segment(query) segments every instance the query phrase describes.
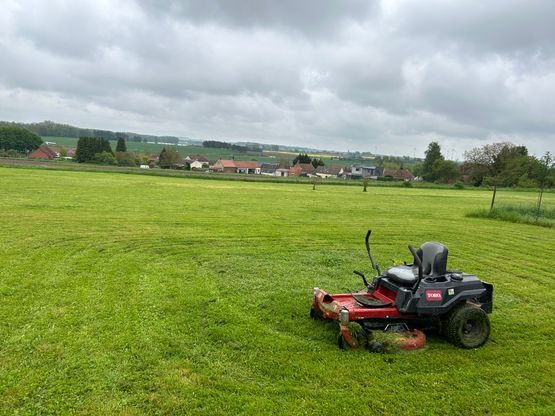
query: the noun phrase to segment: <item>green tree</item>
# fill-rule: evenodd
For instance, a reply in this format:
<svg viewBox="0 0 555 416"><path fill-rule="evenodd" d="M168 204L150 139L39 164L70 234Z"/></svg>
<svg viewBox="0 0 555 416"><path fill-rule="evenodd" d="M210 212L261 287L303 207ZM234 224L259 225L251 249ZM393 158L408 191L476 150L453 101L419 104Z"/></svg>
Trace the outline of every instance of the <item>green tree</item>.
<svg viewBox="0 0 555 416"><path fill-rule="evenodd" d="M449 160L439 159L434 162L432 170L433 177L438 181L445 183L450 183L454 181L460 177L460 169L458 165L454 162Z"/></svg>
<svg viewBox="0 0 555 416"><path fill-rule="evenodd" d="M295 165L297 163L308 164L312 162L312 160L308 154L303 154L299 153L299 155L295 157L293 161L293 165Z"/></svg>
<svg viewBox="0 0 555 416"><path fill-rule="evenodd" d="M86 162L97 162L96 155L105 152L113 154L110 144L107 139L98 137L81 137L78 141L76 152L76 159L79 163Z"/></svg>
<svg viewBox="0 0 555 416"><path fill-rule="evenodd" d="M311 163L315 169L319 166L325 166L324 162L319 158L313 158L311 162Z"/></svg>
<svg viewBox="0 0 555 416"><path fill-rule="evenodd" d="M462 168L464 174L468 175L472 183L476 186L484 184L503 186L508 186L515 185L519 178L523 173L523 166L531 161L527 157L527 149L523 146L516 146L509 142L500 142L498 143L488 144L464 153L465 161Z"/></svg>
<svg viewBox="0 0 555 416"><path fill-rule="evenodd" d="M160 167L165 169L170 168L176 164L180 159L179 153L174 149L171 148L167 150L164 146L159 156L159 162L158 162Z"/></svg>
<svg viewBox="0 0 555 416"><path fill-rule="evenodd" d="M423 171L421 163L417 163L412 167L412 171L413 175L417 177L422 176Z"/></svg>
<svg viewBox="0 0 555 416"><path fill-rule="evenodd" d="M434 163L439 160L444 160L441 150L440 145L436 142L431 142L428 147L425 153L425 159L422 166L422 175L424 180L429 181L433 181L437 179L433 171Z"/></svg>
<svg viewBox="0 0 555 416"><path fill-rule="evenodd" d="M127 152L127 150L125 140L123 137L119 137L118 140L116 148L116 152Z"/></svg>
<svg viewBox="0 0 555 416"><path fill-rule="evenodd" d="M493 209L498 186L512 186L517 184L523 173L530 165L531 160L525 146L516 146L509 142L501 142L486 145L480 148L476 148L464 153L465 161L462 168L463 172L468 175L475 186L485 184L493 187L493 192L490 209Z"/></svg>
<svg viewBox="0 0 555 416"><path fill-rule="evenodd" d="M7 150L12 149L20 153L28 153L38 148L43 143L41 138L35 133L19 126L0 126L0 149Z"/></svg>
<svg viewBox="0 0 555 416"><path fill-rule="evenodd" d="M537 168L535 174L538 184L539 188L538 201L537 203L536 218L540 215L542 200L544 189L548 186L552 186L554 182L554 178L553 171L555 165L554 163L554 159L550 152L546 152L543 157L538 160Z"/></svg>

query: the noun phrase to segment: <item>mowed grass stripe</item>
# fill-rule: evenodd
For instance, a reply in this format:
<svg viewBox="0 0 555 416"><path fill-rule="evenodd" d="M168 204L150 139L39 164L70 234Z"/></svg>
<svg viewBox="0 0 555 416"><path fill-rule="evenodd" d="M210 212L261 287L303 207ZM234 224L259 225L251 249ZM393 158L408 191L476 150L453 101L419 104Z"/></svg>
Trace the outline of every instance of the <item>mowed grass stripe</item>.
<svg viewBox="0 0 555 416"><path fill-rule="evenodd" d="M306 414L351 412L393 414L553 414L554 334L553 229L463 217L466 211L489 205L491 193L479 190L421 189L370 187L366 193L357 187L299 185L218 181L80 172L60 172L1 168L0 300L0 413L69 414ZM334 291L362 288L353 268L371 274L362 243L367 227L373 229L373 255L383 269L399 260L411 260L406 245L432 240L444 242L450 249L449 267L475 273L495 285L495 311L492 317L492 340L480 350L459 350L432 333L426 350L381 356L363 350L343 352L336 348L337 324L310 321L307 314L314 285ZM535 192L499 191L498 202L534 203ZM555 198L550 192L543 203L553 206Z"/></svg>

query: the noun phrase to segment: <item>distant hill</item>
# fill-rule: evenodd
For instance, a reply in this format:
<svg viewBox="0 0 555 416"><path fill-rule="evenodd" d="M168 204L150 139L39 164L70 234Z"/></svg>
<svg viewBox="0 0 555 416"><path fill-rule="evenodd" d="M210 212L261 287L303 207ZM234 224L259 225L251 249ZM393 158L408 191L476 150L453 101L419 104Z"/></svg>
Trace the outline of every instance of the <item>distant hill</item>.
<svg viewBox="0 0 555 416"><path fill-rule="evenodd" d="M35 123L24 123L0 121L0 125L18 126L27 129L44 137L70 137L74 138L85 137L101 137L112 141L116 141L121 137L128 141L143 142L160 142L174 144L187 143L196 142L187 138L180 138L173 136L158 136L129 132L117 132L106 130L95 129L75 127L70 125L57 123L52 121L46 121Z"/></svg>
<svg viewBox="0 0 555 416"><path fill-rule="evenodd" d="M149 142L177 144L185 144L202 145L203 140L184 137L147 135L133 132L117 132L106 130L76 127L71 125L58 123L49 120L33 123L27 123L0 121L0 125L9 125L22 127L38 134L43 137L69 137L73 138L86 137L101 137L111 141L116 141L121 137L128 141L142 142L146 143ZM327 152L323 150L296 146L288 146L272 144L264 144L252 142L238 142L234 145L240 146L244 146L250 149L256 148L265 150L312 153Z"/></svg>
<svg viewBox="0 0 555 416"><path fill-rule="evenodd" d="M212 141L206 141L184 137L147 135L133 132L117 132L106 130L76 127L71 125L58 123L51 121L45 121L34 123L25 123L0 121L0 125L19 126L36 133L45 138L52 137L78 138L83 137L101 137L111 141L116 141L121 137L130 142L154 144L160 144L191 145L208 147L204 144ZM373 154L369 152L342 152L297 146L289 146L273 144L265 144L247 141L240 141L233 143L228 143L232 146L244 147L246 152L264 153L269 156L286 158L289 156L301 153L307 153L317 157L322 157L340 160L345 163L367 163L371 159L373 164L390 168L396 168L401 167L412 168L414 164L423 162L418 158L405 156L399 157Z"/></svg>

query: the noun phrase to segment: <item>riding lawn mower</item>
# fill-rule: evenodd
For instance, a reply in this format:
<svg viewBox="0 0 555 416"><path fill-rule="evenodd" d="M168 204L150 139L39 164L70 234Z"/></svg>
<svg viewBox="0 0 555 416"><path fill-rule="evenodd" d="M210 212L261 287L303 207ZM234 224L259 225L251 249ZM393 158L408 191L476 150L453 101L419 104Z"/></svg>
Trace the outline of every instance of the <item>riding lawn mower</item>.
<svg viewBox="0 0 555 416"><path fill-rule="evenodd" d="M476 275L447 269L448 248L442 244L435 242L424 242L416 251L411 245L407 246L413 257L412 265L406 263L388 268L382 272L372 258L369 240L372 230L368 230L365 239L366 250L372 267L377 273L370 284L363 273L357 271L353 272L362 278L365 288L357 293L332 294L315 287L310 314L313 319L338 320L340 329L338 344L340 348L367 346L371 346L372 331L385 329L399 335L399 344L401 348L414 349L422 347L425 343L424 330L435 328L451 343L462 348L476 348L482 346L488 339L490 332L490 322L488 316L493 310L493 286L479 279Z"/></svg>

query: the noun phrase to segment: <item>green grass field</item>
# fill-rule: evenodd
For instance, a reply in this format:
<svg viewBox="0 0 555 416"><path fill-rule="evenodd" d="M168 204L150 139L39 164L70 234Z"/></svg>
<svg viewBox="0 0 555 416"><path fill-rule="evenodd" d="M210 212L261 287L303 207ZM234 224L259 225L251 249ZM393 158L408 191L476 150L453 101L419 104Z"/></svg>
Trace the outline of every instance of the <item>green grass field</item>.
<svg viewBox="0 0 555 416"><path fill-rule="evenodd" d="M550 415L555 413L555 229L464 216L466 212L489 204L491 193L477 190L370 187L365 194L360 187L328 185L312 190L312 184L255 183L94 172L59 171L0 167L0 414L190 414L194 415L263 414L321 414L448 415L521 414ZM417 245L428 240L441 241L450 248L449 267L475 273L495 286L491 341L477 350L460 350L432 333L424 350L381 355L362 350L341 351L336 347L337 324L312 321L308 316L313 286L344 292L363 287L351 270L370 271L363 246L364 233L373 228L373 253L382 268L399 259L410 260L407 244ZM498 203L522 204L535 202L536 192L498 192ZM554 193L544 195L545 209L555 204Z"/></svg>

